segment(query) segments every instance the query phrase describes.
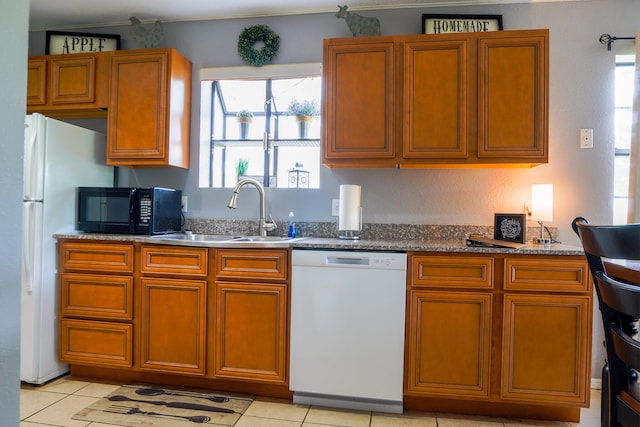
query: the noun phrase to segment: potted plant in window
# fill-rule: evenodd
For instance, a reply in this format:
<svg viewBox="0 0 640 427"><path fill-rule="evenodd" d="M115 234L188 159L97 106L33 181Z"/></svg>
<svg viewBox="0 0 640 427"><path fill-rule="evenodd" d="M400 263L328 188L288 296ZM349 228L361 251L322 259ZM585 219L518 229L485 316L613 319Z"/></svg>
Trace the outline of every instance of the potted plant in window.
<svg viewBox="0 0 640 427"><path fill-rule="evenodd" d="M245 109L239 110L236 115L237 121L239 123L240 137L242 139L247 139L248 136L249 126L253 119L253 114L251 111Z"/></svg>
<svg viewBox="0 0 640 427"><path fill-rule="evenodd" d="M298 124L299 136L300 139L307 139L307 131L309 123L313 120L313 117L318 116L320 113L316 99L299 101L295 98L291 100L286 114L295 116Z"/></svg>
<svg viewBox="0 0 640 427"><path fill-rule="evenodd" d="M241 177L245 176L247 174L249 163L248 159L243 158L239 158L236 164L236 173L237 181L240 181Z"/></svg>

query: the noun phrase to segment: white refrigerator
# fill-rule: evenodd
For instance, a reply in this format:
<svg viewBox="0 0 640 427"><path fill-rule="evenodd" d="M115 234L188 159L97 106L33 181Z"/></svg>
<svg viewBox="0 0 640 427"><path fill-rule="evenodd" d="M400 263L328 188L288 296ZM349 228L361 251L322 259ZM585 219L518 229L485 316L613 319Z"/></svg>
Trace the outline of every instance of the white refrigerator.
<svg viewBox="0 0 640 427"><path fill-rule="evenodd" d="M103 134L36 114L26 116L25 128L22 248L21 337L21 381L36 384L41 384L68 372L68 366L58 362L58 302L57 243L54 234L75 231L76 201L76 186L113 186L114 168L105 165L106 140Z"/></svg>

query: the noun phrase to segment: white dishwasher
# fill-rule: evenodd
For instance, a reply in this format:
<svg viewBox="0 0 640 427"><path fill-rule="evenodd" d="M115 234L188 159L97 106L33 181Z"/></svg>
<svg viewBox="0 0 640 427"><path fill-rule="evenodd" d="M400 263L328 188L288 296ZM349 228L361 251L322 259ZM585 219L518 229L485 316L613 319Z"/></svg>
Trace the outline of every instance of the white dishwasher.
<svg viewBox="0 0 640 427"><path fill-rule="evenodd" d="M385 252L311 250L294 249L292 257L291 334L290 351L290 388L294 393L294 403L395 413L402 413L406 271L406 254Z"/></svg>

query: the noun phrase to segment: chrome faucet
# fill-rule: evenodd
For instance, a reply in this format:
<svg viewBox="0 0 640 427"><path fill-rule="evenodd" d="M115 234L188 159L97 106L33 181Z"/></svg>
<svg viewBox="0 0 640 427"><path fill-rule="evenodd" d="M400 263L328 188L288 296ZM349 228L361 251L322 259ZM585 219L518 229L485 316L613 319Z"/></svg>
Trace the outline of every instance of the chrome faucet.
<svg viewBox="0 0 640 427"><path fill-rule="evenodd" d="M259 231L260 236L265 237L268 231L272 231L277 228L277 224L273 220L270 222L266 222L265 194L263 186L256 180L250 178L246 178L239 181L234 189L230 200L227 206L232 209L236 209L238 194L240 188L247 184L251 184L258 190L260 197L260 208Z"/></svg>

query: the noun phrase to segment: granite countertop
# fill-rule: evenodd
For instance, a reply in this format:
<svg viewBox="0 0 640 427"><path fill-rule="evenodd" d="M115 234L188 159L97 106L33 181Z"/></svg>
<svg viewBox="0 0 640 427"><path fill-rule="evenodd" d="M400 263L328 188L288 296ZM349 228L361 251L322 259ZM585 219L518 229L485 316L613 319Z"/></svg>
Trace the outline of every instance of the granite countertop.
<svg viewBox="0 0 640 427"><path fill-rule="evenodd" d="M321 249L357 250L374 250L399 251L403 252L410 251L477 253L497 253L567 255L584 255L583 249L579 247L560 244L544 245L530 244L518 249L491 247L471 247L466 245L466 239L454 240L434 240L426 239L404 240L360 240L352 241L333 238L318 238L308 237L291 243L292 248Z"/></svg>
<svg viewBox="0 0 640 427"><path fill-rule="evenodd" d="M561 244L544 245L530 244L518 249L491 247L470 247L466 245L466 239L380 239L342 240L344 239L321 237L303 237L276 246L267 244L241 245L216 241L203 241L164 239L160 236L151 236L87 233L75 233L57 234L53 236L59 239L66 238L73 239L123 241L175 245L187 246L228 247L238 248L245 247L290 247L294 249L325 249L348 250L385 251L395 251L399 252L416 251L474 253L527 254L560 255L584 255L583 248Z"/></svg>

